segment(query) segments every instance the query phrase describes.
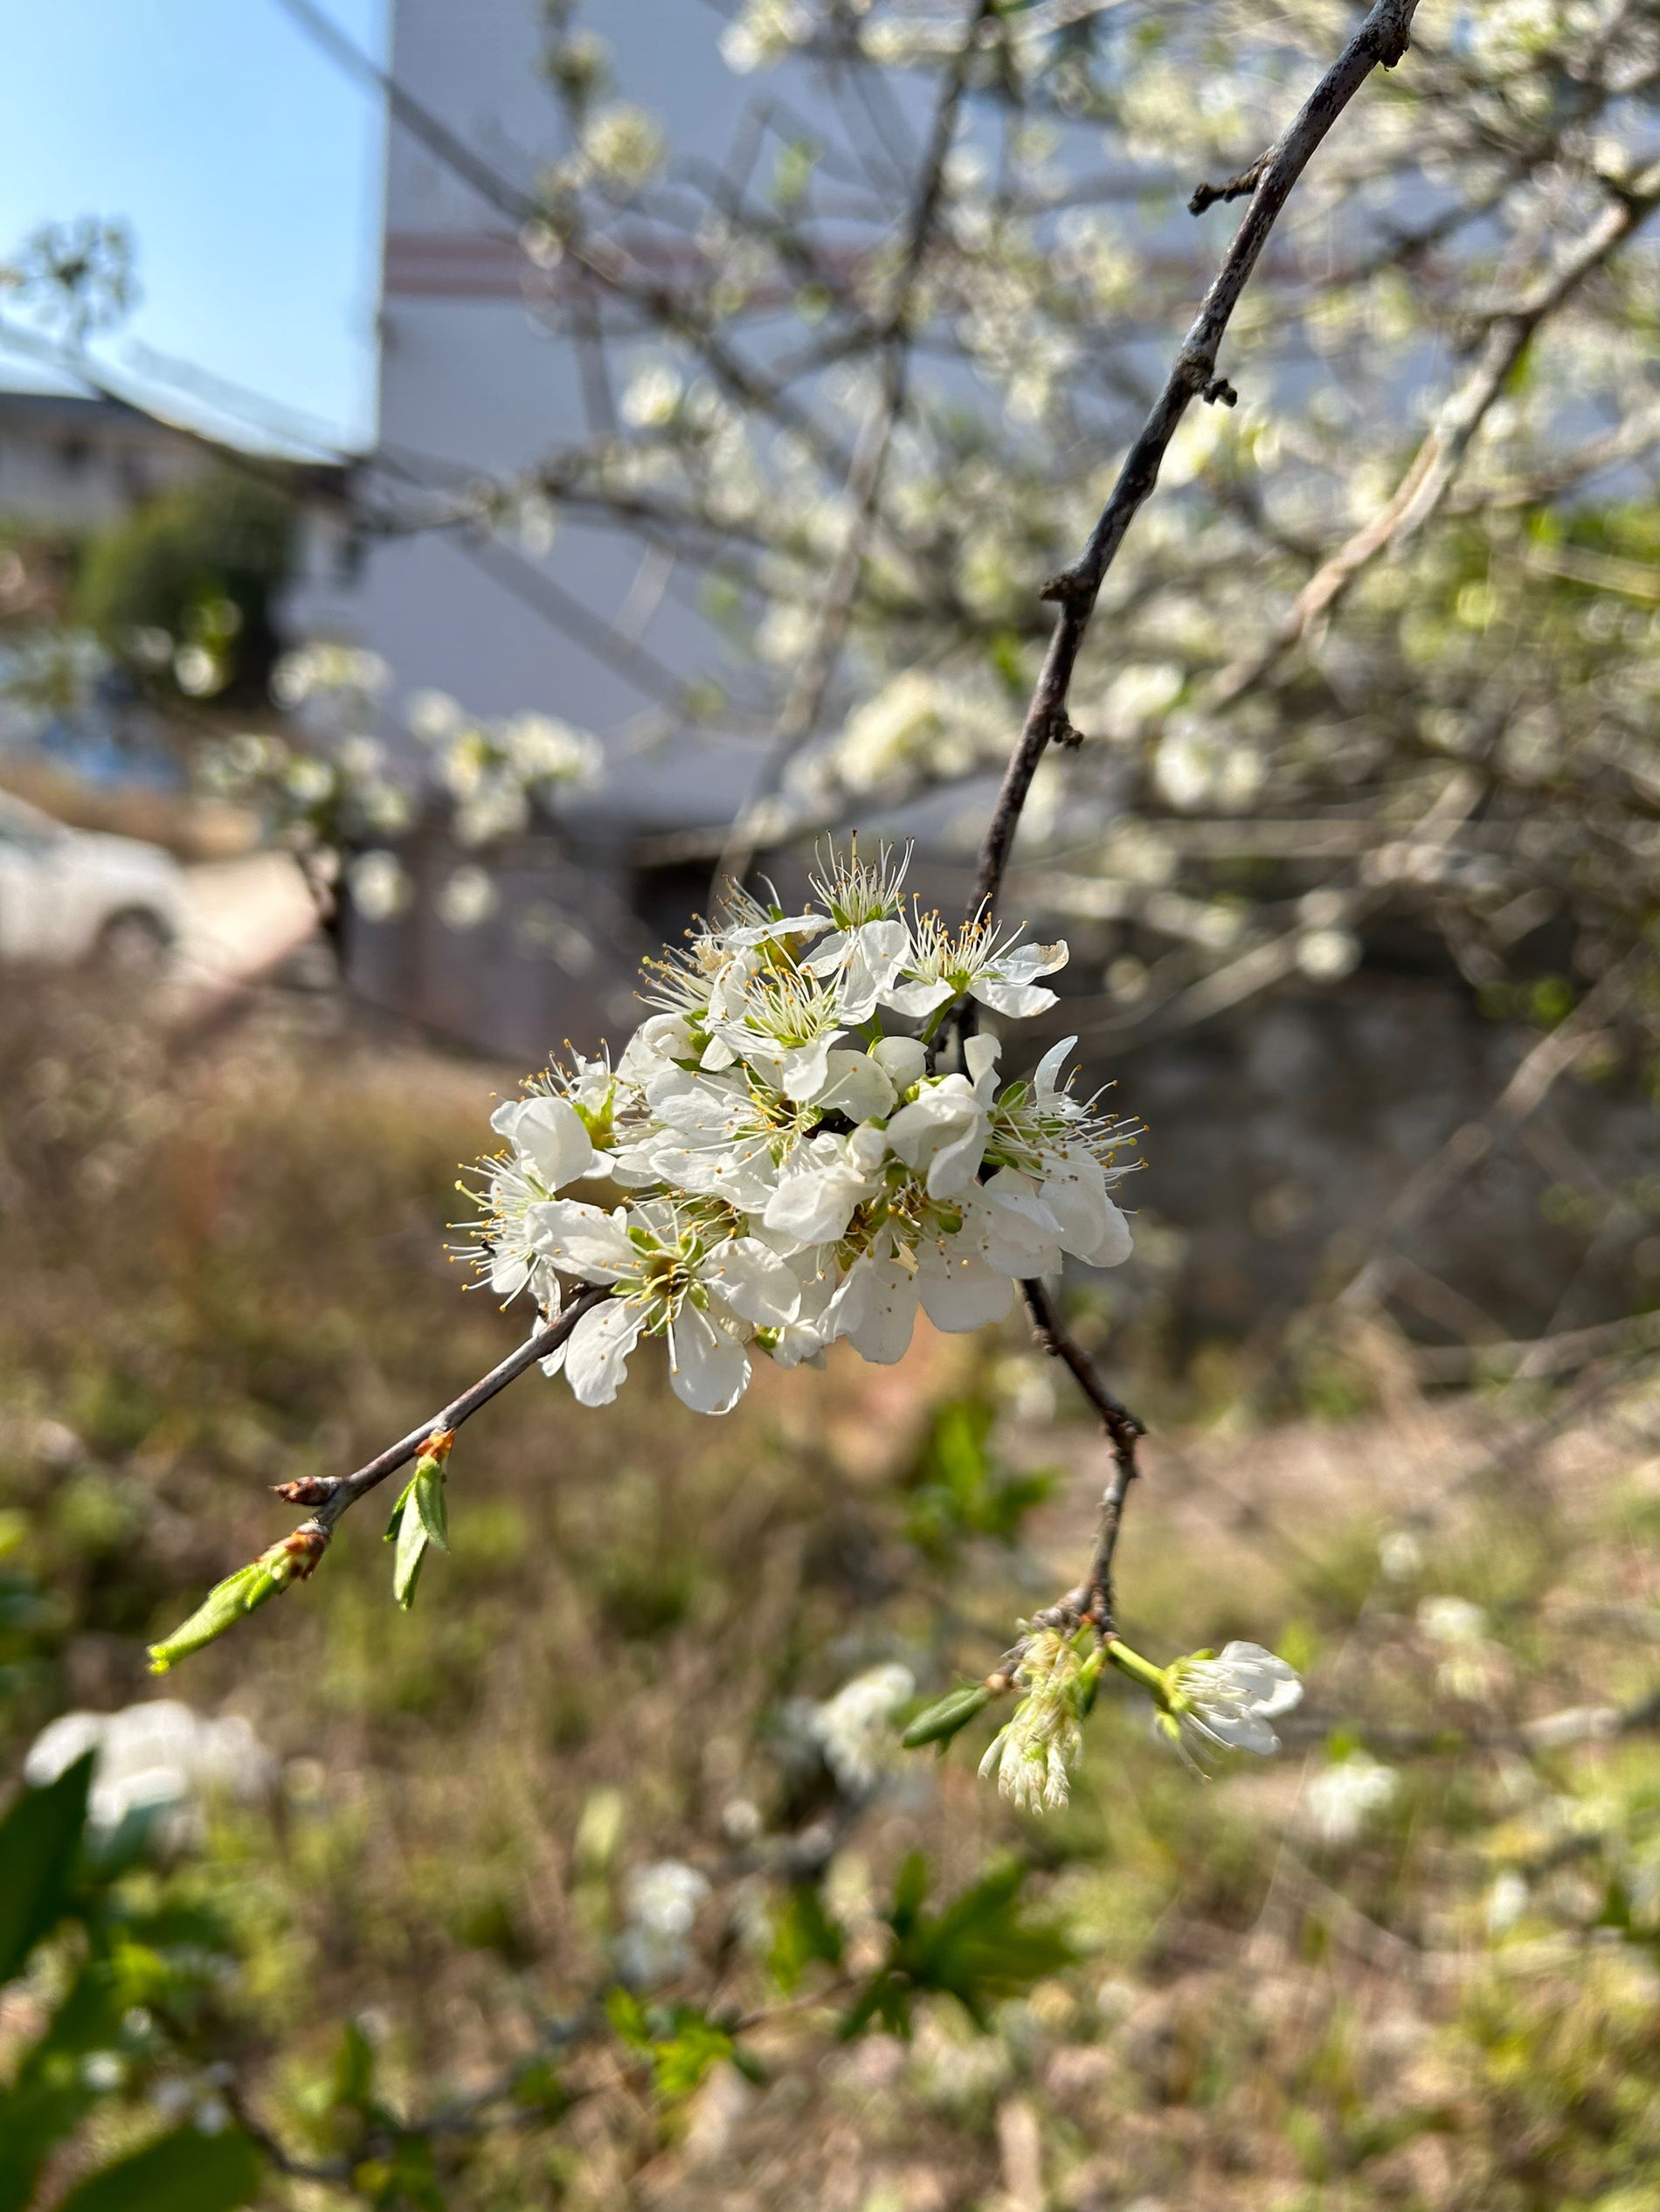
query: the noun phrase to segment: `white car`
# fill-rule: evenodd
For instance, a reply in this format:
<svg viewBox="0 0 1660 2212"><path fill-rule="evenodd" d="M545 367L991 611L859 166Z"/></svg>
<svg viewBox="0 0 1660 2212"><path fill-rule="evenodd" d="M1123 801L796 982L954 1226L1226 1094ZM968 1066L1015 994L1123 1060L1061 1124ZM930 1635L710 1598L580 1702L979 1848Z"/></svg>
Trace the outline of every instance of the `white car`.
<svg viewBox="0 0 1660 2212"><path fill-rule="evenodd" d="M0 792L0 961L67 966L90 958L121 973L154 974L163 967L183 930L186 908L185 876L177 861L163 848L130 838L73 830L5 792Z"/></svg>

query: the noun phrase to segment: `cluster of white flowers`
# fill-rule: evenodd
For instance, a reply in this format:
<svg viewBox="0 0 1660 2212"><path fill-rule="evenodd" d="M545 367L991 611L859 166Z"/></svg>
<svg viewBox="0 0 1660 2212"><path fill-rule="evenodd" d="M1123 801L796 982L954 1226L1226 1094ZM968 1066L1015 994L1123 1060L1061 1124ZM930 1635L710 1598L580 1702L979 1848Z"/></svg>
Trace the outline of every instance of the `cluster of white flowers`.
<svg viewBox="0 0 1660 2212"><path fill-rule="evenodd" d="M433 778L453 801L453 828L460 843L475 846L522 832L532 824L536 803L550 804L593 785L602 768L602 750L596 737L550 715L526 711L490 722L468 714L452 698L434 690L412 695L408 709L410 730L432 750Z"/></svg>
<svg viewBox="0 0 1660 2212"><path fill-rule="evenodd" d="M727 1412L749 1384L751 1351L792 1367L845 1338L866 1360L892 1364L905 1353L919 1308L941 1330L970 1331L1007 1313L1017 1281L1055 1270L1065 1254L1099 1267L1124 1260L1131 1235L1110 1193L1131 1131L1073 1096L1061 1071L1075 1039L1055 1046L1026 1080L999 1082L998 1040L971 1033L949 1073L935 1066L936 1042L967 1001L1013 1020L1047 1012L1056 996L1039 980L1064 965L1066 946L1022 944L1020 930L979 923L955 930L904 905L905 861L884 853L875 866L832 855L813 883L821 904L793 914L736 894L725 918L648 970L648 1015L614 1066L604 1057L549 1071L492 1117L507 1151L482 1164L481 1268L501 1296L527 1292L547 1317L557 1312L571 1282L607 1289L545 1364L589 1407L611 1403L642 1337L664 1341L674 1392L695 1410ZM583 1183L609 1184L603 1204L562 1193Z"/></svg>
<svg viewBox="0 0 1660 2212"><path fill-rule="evenodd" d="M1075 1642L1050 1628L1032 1635L1017 1673L1024 1694L1012 1718L991 1740L979 1769L983 1778L995 1775L1001 1795L1031 1813L1063 1808L1069 1800L1070 1775L1082 1752L1082 1720L1086 1703L1084 1662Z"/></svg>

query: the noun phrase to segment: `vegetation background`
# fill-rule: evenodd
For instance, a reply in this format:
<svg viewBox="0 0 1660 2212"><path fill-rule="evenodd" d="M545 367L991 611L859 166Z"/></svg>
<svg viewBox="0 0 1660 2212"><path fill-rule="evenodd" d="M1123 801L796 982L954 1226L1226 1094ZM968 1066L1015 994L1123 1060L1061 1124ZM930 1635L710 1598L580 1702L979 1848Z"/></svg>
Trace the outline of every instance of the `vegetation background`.
<svg viewBox="0 0 1660 2212"><path fill-rule="evenodd" d="M1031 828L1029 891L1076 943L1099 1050L1125 1059L1127 1105L1174 1084L1124 1282L1077 1291L1076 1322L1150 1422L1119 1566L1125 1631L1162 1659L1194 1628L1283 1651L1309 1694L1266 1771L1188 1775L1110 1685L1064 1815L1013 1815L972 1773L982 1729L942 1757L901 1752L906 1717L1007 1643L1011 1621L1066 1585L1089 1538L1104 1448L1015 1328L967 1344L925 1337L903 1367L764 1376L730 1421L684 1415L647 1368L606 1414L535 1384L505 1394L453 1462L451 1556L429 1562L412 1616L370 1526L353 1526L314 1582L190 1665L183 1721L123 1794L45 1752L66 1715L121 1714L154 1697L143 1648L274 1532L268 1485L329 1474L501 1355L505 1324L445 1262L456 1166L521 1073L446 1055L279 992L230 1028L162 1025L95 978L6 976L0 992L0 2212L824 2206L832 2212L1644 2212L1660 2197L1660 1757L1654 1088L1654 10L1498 7L1433 24L1352 135L1336 142L1295 252L1265 271L1239 336L1239 411L1198 412L1110 594L1116 659L1080 682L1090 742L1046 762ZM716 570L710 622L757 648L723 690L681 670L713 722L737 706L799 746L785 829L959 789L1006 752L1049 619L1033 587L1099 504L1096 464L1195 287L1188 254L1139 261L1108 233L1148 236L1190 183L1258 144L1353 12L1050 8L1054 51L1019 46L1020 8L982 10L1006 166L953 176L923 295L881 254L802 272L815 164L786 143L763 210L697 232L688 284L619 289L629 329L681 350L623 430L439 525L515 526L532 501L630 512ZM225 657L228 688L262 682L281 528L264 501L174 502L87 559L78 619ZM819 387L830 437L769 446L719 379L737 246L784 267L832 363L946 348L955 403L884 389L894 466L859 498L845 447L869 383ZM532 211L564 252L600 219L670 224L650 196L659 155L609 110L570 10L550 10L570 146ZM1062 232L1046 183L1053 114L1115 137L1134 172ZM1391 1151L1373 1141L1354 1042L1387 995L1421 1106ZM731 11L742 60L857 26L870 10L758 5ZM872 15L905 35L868 64L934 84L955 65L941 10ZM1236 1077L1253 1048L1278 1088L1271 1110Z"/></svg>

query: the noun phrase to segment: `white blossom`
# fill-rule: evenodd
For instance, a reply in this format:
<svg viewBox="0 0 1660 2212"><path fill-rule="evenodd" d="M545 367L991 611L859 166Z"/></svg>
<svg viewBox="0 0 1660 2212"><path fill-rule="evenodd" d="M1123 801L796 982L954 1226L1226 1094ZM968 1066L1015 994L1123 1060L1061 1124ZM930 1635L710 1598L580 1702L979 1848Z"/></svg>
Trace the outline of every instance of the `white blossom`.
<svg viewBox="0 0 1660 2212"><path fill-rule="evenodd" d="M617 1946L621 1968L631 1981L648 1985L667 1980L684 1971L692 1961L688 1940L700 1909L711 1892L707 1877L681 1861L664 1860L631 1872L625 1891L626 1925Z"/></svg>
<svg viewBox="0 0 1660 2212"><path fill-rule="evenodd" d="M976 921L952 932L935 916L920 917L910 957L903 969L903 980L882 993L883 1002L910 1019L923 1020L969 996L992 1011L1022 1020L1046 1011L1056 1003L1056 994L1036 980L1065 966L1069 952L1064 942L1046 945L1018 944L1021 930Z"/></svg>
<svg viewBox="0 0 1660 2212"><path fill-rule="evenodd" d="M1050 1628L1031 1636L1016 1676L1024 1692L1013 1717L993 1738L979 1767L982 1778L995 1775L1000 1794L1028 1812L1061 1809L1069 1801L1070 1772L1082 1753L1080 1695L1082 1661L1071 1642Z"/></svg>
<svg viewBox="0 0 1660 2212"><path fill-rule="evenodd" d="M896 1662L873 1667L854 1677L813 1711L812 1731L839 1787L849 1797L859 1798L870 1794L895 1744L892 1718L915 1693L915 1679L908 1669Z"/></svg>
<svg viewBox="0 0 1660 2212"><path fill-rule="evenodd" d="M1215 1656L1199 1655L1178 1662L1167 1672L1168 1690L1164 1707L1155 1717L1156 1726L1193 1765L1200 1765L1207 1755L1218 1749L1238 1750L1269 1757L1281 1747L1270 1721L1295 1707L1304 1695L1301 1680L1289 1663L1255 1642L1235 1641Z"/></svg>
<svg viewBox="0 0 1660 2212"><path fill-rule="evenodd" d="M786 1367L820 1359L840 1340L878 1365L903 1358L920 1311L942 1331L971 1331L1006 1314L1018 1281L1055 1270L1064 1255L1113 1265L1130 1250L1129 1229L1108 1194L1131 1130L1073 1099L1061 1071L1070 1042L1047 1054L1030 1078L1003 1081L999 1040L974 1033L956 1047L938 1033L948 1009L972 993L1013 1020L1053 1000L1034 978L1064 964L1066 946L1027 947L994 928L948 931L936 916L902 912L906 861L883 848L875 863L828 854L812 880L816 903L798 909L736 892L722 920L647 967L646 1017L619 1054L551 1068L492 1116L504 1149L480 1167L473 1257L496 1296L528 1296L550 1318L578 1283L605 1289L543 1365L590 1407L612 1402L642 1340L662 1338L676 1393L698 1411L725 1412L744 1391L757 1354ZM883 1027L895 1015L927 1023L929 1038Z"/></svg>
<svg viewBox="0 0 1660 2212"><path fill-rule="evenodd" d="M1357 1841L1373 1815L1387 1808L1399 1792L1399 1773L1360 1750L1322 1767L1307 1783L1303 1805L1303 1823L1318 1842L1331 1848L1344 1848Z"/></svg>
<svg viewBox="0 0 1660 2212"><path fill-rule="evenodd" d="M203 1801L217 1794L251 1802L269 1790L275 1778L275 1761L243 1717L209 1718L177 1700L154 1698L107 1714L76 1711L58 1717L37 1738L24 1760L24 1780L36 1787L52 1782L89 1751L97 1755L87 1808L92 1828L110 1835L131 1815L154 1819L169 1842L181 1840L193 1832Z"/></svg>

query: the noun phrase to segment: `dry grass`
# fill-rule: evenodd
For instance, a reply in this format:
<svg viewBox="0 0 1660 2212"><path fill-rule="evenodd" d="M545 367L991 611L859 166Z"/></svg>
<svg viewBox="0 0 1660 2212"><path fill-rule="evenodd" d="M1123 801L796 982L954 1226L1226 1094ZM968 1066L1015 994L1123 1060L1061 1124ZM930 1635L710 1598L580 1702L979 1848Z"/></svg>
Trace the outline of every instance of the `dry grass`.
<svg viewBox="0 0 1660 2212"><path fill-rule="evenodd" d="M924 2007L916 2040L833 2043L830 2015L807 2002L757 2032L764 2085L718 2068L688 2105L661 2110L613 2043L574 2063L570 2084L593 2092L560 2124L446 2151L445 2204L844 2209L1075 2208L1635 2212L1659 2198L1660 1762L1643 1733L1546 1749L1513 1732L1541 1712L1641 1697L1657 1671L1655 1407L1640 1379L1612 1378L1573 1415L1537 1398L1425 1404L1378 1341L1344 1346L1347 1388L1373 1408L1352 1422L1221 1421L1156 1438L1121 1553L1126 1632L1156 1656L1237 1634L1276 1642L1309 1674L1310 1723L1275 1766L1198 1785L1166 1759L1129 1701L1103 1697L1073 1811L1043 1827L1019 1823L973 1777L972 1756L914 1757L862 1812L781 1749L778 1714L878 1660L902 1659L927 1690L995 1656L1016 1614L1072 1579L1099 1456L1089 1431L1043 1409L1044 1372L1009 1344L921 1344L903 1370L764 1377L737 1417L700 1422L646 1376L609 1414L586 1414L533 1377L465 1432L453 1466L453 1557L429 1565L414 1615L395 1611L375 1512L355 1513L319 1577L176 1678L192 1703L246 1712L284 1763L278 1802L220 1820L206 1855L174 1877L231 1915L247 1960L214 2031L280 2133L304 2141L346 2016L371 2023L393 2095L427 2107L524 2048L536 2020L604 1980L626 1870L669 1853L720 1877L684 1994L750 2006L764 1995L753 1933L777 1891L732 1877L734 1806L752 1804L774 1837L837 1823L825 1895L864 1958L898 1859L921 1846L947 1892L1013 1846L1085 1955L975 2035L950 2006ZM142 1642L282 1526L266 1484L350 1463L499 1356L508 1324L460 1286L439 1248L454 1163L477 1145L492 1083L472 1071L306 1043L274 1028L212 1060L173 1067L94 1004L7 1005L0 1297L0 1510L52 1614L8 1662L0 1727L9 1763L52 1710L144 1696ZM933 1401L968 1387L997 1394L1003 1457L1064 1473L1015 1546L918 1547L906 1488ZM1308 1778L1359 1737L1401 1771L1395 1795L1351 1844L1324 1843L1309 1825ZM1484 1608L1477 1642L1437 1645L1419 1608L1441 1593ZM347 2201L295 2184L296 2205Z"/></svg>

